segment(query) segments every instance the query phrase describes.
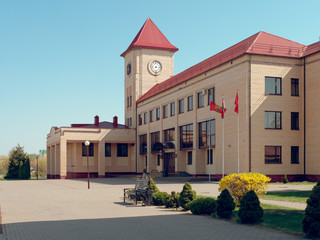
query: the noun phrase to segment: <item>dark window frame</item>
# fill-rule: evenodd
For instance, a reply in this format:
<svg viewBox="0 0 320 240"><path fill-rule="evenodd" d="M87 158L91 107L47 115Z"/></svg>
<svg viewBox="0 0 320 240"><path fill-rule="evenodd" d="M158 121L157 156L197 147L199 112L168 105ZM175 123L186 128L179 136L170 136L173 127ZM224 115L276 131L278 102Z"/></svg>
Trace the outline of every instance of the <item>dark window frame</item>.
<svg viewBox="0 0 320 240"><path fill-rule="evenodd" d="M150 133L150 139L151 147L151 151L149 152L154 153L157 151L153 151L154 144L158 142L160 142L160 131L158 131Z"/></svg>
<svg viewBox="0 0 320 240"><path fill-rule="evenodd" d="M128 144L126 143L118 143L117 146L117 157L128 157Z"/></svg>
<svg viewBox="0 0 320 240"><path fill-rule="evenodd" d="M164 130L164 141L166 142L171 141L175 141L175 128L172 128Z"/></svg>
<svg viewBox="0 0 320 240"><path fill-rule="evenodd" d="M156 121L160 120L160 108L156 108Z"/></svg>
<svg viewBox="0 0 320 240"><path fill-rule="evenodd" d="M299 146L291 146L291 164L299 164Z"/></svg>
<svg viewBox="0 0 320 240"><path fill-rule="evenodd" d="M153 109L151 110L150 111L150 122L154 122L154 109Z"/></svg>
<svg viewBox="0 0 320 240"><path fill-rule="evenodd" d="M147 152L147 134L141 134L143 135L139 135L140 151L139 150L140 155L146 154Z"/></svg>
<svg viewBox="0 0 320 240"><path fill-rule="evenodd" d="M144 124L147 124L148 123L147 112L145 112L144 115Z"/></svg>
<svg viewBox="0 0 320 240"><path fill-rule="evenodd" d="M105 143L105 157L111 157L111 143Z"/></svg>
<svg viewBox="0 0 320 240"><path fill-rule="evenodd" d="M170 116L175 116L175 102L171 102L170 105Z"/></svg>
<svg viewBox="0 0 320 240"><path fill-rule="evenodd" d="M265 79L265 95L276 95L281 96L282 94L282 78L280 77L274 77L266 76ZM274 93L267 92L267 80L274 80ZM278 86L277 81L278 79L280 82L280 86ZM279 94L278 91L279 87L280 89Z"/></svg>
<svg viewBox="0 0 320 240"><path fill-rule="evenodd" d="M188 105L187 103L188 107L187 105L187 111L192 111L193 109L193 95L187 97Z"/></svg>
<svg viewBox="0 0 320 240"><path fill-rule="evenodd" d="M167 104L163 106L163 118L168 118L169 116L169 108L168 104Z"/></svg>
<svg viewBox="0 0 320 240"><path fill-rule="evenodd" d="M265 129L278 130L282 130L282 112L280 111L265 111ZM266 124L267 124L266 117L266 113L274 113L274 118L275 126L273 127L267 127ZM277 115L278 117L277 113L280 113L280 127L277 126Z"/></svg>
<svg viewBox="0 0 320 240"><path fill-rule="evenodd" d="M282 146L265 146L265 164L282 164ZM267 149L268 148L269 148L269 152L273 153L273 154L266 155ZM277 151L278 149L280 153L278 156ZM274 148L274 151L272 152L272 148ZM269 159L266 158L268 157Z"/></svg>
<svg viewBox="0 0 320 240"><path fill-rule="evenodd" d="M89 157L93 157L94 155L94 143L90 143L89 148ZM87 156L87 147L83 142L82 144L82 156L85 157Z"/></svg>
<svg viewBox="0 0 320 240"><path fill-rule="evenodd" d="M185 98L179 100L179 114L185 113L184 112L184 99Z"/></svg>
<svg viewBox="0 0 320 240"><path fill-rule="evenodd" d="M161 164L161 156L159 153L157 156L157 166L160 166Z"/></svg>
<svg viewBox="0 0 320 240"><path fill-rule="evenodd" d="M291 96L299 96L299 79L297 78L291 78Z"/></svg>
<svg viewBox="0 0 320 240"><path fill-rule="evenodd" d="M192 151L188 151L187 154L187 165L192 165Z"/></svg>
<svg viewBox="0 0 320 240"><path fill-rule="evenodd" d="M180 150L185 150L193 148L193 124L189 124L181 126L180 127Z"/></svg>
<svg viewBox="0 0 320 240"><path fill-rule="evenodd" d="M208 149L207 152L207 165L212 165L213 163L213 149ZM210 156L209 154L210 152Z"/></svg>
<svg viewBox="0 0 320 240"><path fill-rule="evenodd" d="M198 94L198 99L197 97L198 103L198 108L203 108L204 106L204 93L203 95L200 91Z"/></svg>
<svg viewBox="0 0 320 240"><path fill-rule="evenodd" d="M139 122L139 126L141 126L143 121L142 120L142 114L139 114L138 117Z"/></svg>
<svg viewBox="0 0 320 240"><path fill-rule="evenodd" d="M299 112L291 112L291 130L299 130Z"/></svg>
<svg viewBox="0 0 320 240"><path fill-rule="evenodd" d="M215 134L216 136L215 127L215 119L211 119L213 120L210 120L202 122L199 123L199 148L202 148L215 147ZM210 138L212 139L211 142L211 146L210 143ZM212 124L210 127L209 124Z"/></svg>
<svg viewBox="0 0 320 240"><path fill-rule="evenodd" d="M208 104L209 106L211 101L214 102L215 100L215 88L213 87L214 88L209 88L208 91Z"/></svg>

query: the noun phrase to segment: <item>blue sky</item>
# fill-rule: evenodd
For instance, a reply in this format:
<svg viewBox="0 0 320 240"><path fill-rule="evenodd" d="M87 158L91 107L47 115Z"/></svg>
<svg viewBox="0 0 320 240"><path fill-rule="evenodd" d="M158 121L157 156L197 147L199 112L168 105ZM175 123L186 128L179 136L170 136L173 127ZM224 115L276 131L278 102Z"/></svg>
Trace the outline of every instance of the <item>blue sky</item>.
<svg viewBox="0 0 320 240"><path fill-rule="evenodd" d="M240 1L203 0L191 1L155 1L59 0L0 0L0 6L0 145L0 155L7 155L11 149L19 143L27 153L38 153L40 149L46 149L46 136L52 126L68 126L72 123L92 123L95 115L99 115L101 121L112 121L113 116L118 115L120 123L124 123L124 60L119 55L124 52L149 16L172 44L180 49L175 55L175 73L178 73L244 39L260 31L271 33L307 45L320 40L319 18L320 1L313 0L300 1L296 0Z"/></svg>

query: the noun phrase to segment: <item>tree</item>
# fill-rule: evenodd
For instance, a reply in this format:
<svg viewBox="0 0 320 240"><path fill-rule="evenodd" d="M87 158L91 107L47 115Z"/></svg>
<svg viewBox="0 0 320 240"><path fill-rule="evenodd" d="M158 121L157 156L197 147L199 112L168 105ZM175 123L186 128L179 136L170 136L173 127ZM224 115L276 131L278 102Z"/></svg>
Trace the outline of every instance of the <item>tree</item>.
<svg viewBox="0 0 320 240"><path fill-rule="evenodd" d="M230 219L232 215L232 212L235 208L235 204L234 200L230 194L228 190L229 189L224 189L218 197L217 204L218 204L217 209L217 215L221 218Z"/></svg>
<svg viewBox="0 0 320 240"><path fill-rule="evenodd" d="M2 155L0 157L0 176L5 176L7 174L8 170L9 160L8 156Z"/></svg>
<svg viewBox="0 0 320 240"><path fill-rule="evenodd" d="M180 194L179 199L179 205L185 210L189 210L188 205L191 201L195 200L196 196L196 192L192 190L192 188L189 182L186 182L184 186L183 185L183 189Z"/></svg>
<svg viewBox="0 0 320 240"><path fill-rule="evenodd" d="M258 222L262 220L263 214L263 209L261 208L259 199L256 194L255 191L251 190L250 191L246 193L243 197L240 202L240 208L238 214L239 218L240 218L242 223L249 223L253 224Z"/></svg>
<svg viewBox="0 0 320 240"><path fill-rule="evenodd" d="M10 151L9 158L9 162L8 171L5 177L7 179L18 179L22 176L22 179L29 179L30 177L30 168L29 159L28 155L24 152L23 147L22 147L18 144L17 146Z"/></svg>

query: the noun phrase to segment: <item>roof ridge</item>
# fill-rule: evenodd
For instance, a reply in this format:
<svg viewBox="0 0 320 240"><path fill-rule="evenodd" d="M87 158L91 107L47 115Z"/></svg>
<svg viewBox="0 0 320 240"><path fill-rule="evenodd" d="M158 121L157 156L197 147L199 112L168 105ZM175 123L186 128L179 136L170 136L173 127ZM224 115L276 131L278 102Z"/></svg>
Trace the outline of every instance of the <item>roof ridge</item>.
<svg viewBox="0 0 320 240"><path fill-rule="evenodd" d="M250 50L251 52L251 49L254 43L255 43L262 32L263 31L259 31L259 32L253 35L253 36L256 35L257 35L254 40L253 40L251 44L246 51L248 53Z"/></svg>

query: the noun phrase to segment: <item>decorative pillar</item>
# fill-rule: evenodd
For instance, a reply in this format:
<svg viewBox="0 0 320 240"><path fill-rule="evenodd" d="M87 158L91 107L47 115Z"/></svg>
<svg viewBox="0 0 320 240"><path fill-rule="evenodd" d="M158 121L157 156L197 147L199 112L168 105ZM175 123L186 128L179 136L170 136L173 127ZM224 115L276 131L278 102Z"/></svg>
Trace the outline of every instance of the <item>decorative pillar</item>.
<svg viewBox="0 0 320 240"><path fill-rule="evenodd" d="M105 149L104 142L99 142L98 145L98 177L100 178L104 178L105 176L106 169L104 168L106 168L105 163L106 162L105 157L105 151L104 151Z"/></svg>
<svg viewBox="0 0 320 240"><path fill-rule="evenodd" d="M61 139L60 142L60 151L59 155L60 157L59 172L58 170L61 179L63 179L67 178L67 141L65 139Z"/></svg>

